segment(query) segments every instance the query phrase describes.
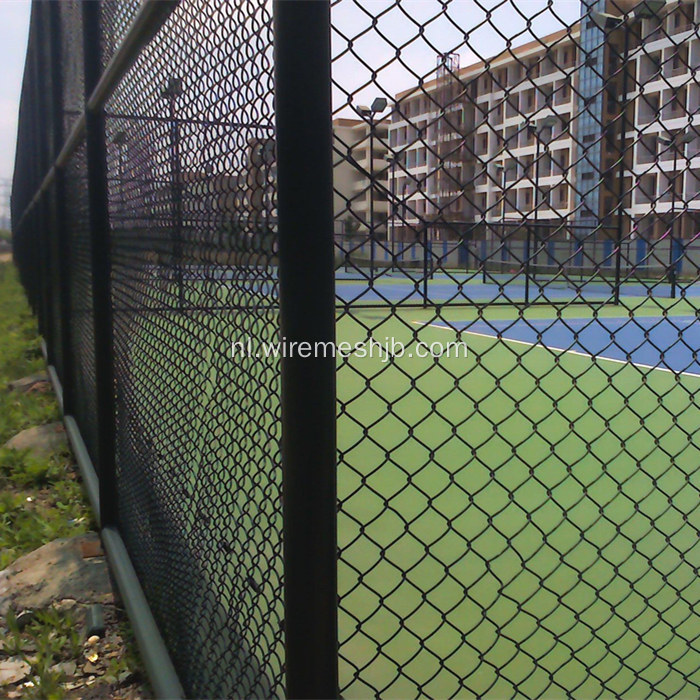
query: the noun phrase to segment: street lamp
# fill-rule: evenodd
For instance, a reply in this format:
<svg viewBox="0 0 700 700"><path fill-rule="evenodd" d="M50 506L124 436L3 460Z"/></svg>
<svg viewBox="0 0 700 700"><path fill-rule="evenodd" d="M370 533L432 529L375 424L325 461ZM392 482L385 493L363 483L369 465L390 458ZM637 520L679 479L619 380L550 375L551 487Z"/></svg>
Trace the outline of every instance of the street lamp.
<svg viewBox="0 0 700 700"><path fill-rule="evenodd" d="M112 143L117 146L118 152L118 167L119 189L119 195L120 203L122 208L121 215L124 216L125 197L124 194L124 170L123 147L127 139L127 133L121 130L116 132L112 138Z"/></svg>
<svg viewBox="0 0 700 700"><path fill-rule="evenodd" d="M182 266L182 233L183 221L182 198L181 171L180 140L179 126L176 116L176 103L183 91L183 81L180 77L170 76L161 94L163 98L167 100L169 107L170 135L171 185L172 213L173 218L172 235L171 239L175 266L179 301L181 311L184 304L184 295Z"/></svg>
<svg viewBox="0 0 700 700"><path fill-rule="evenodd" d="M387 240L391 242L392 260L392 270L394 269L396 260L395 247L395 218L397 214L396 191L396 166L402 160L404 153L400 152L392 155L386 154L385 159L390 169L390 189L391 205L388 222L387 231Z"/></svg>
<svg viewBox="0 0 700 700"><path fill-rule="evenodd" d="M532 220L536 238L536 246L539 246L537 229L540 200L539 194L540 190L540 162L542 154L542 147L543 141L542 134L547 129L551 130L558 122L558 118L554 115L549 115L537 123L527 122L524 127L534 136L536 143L535 170L534 177L535 184L534 191L534 202L535 206ZM526 241L524 258L525 266L525 304L529 304L530 259L531 237L531 227L526 224ZM544 142L546 146L551 140L551 138ZM535 260L539 251L536 247Z"/></svg>
<svg viewBox="0 0 700 700"><path fill-rule="evenodd" d="M374 280L375 258L375 241L374 208L375 187L374 178L374 147L375 119L376 115L380 114L386 109L388 102L386 98L380 97L376 97L373 101L370 107L359 105L357 109L358 114L366 119L369 125L369 169L370 185L369 194L370 198L369 205L369 224L370 246L370 280Z"/></svg>
<svg viewBox="0 0 700 700"><path fill-rule="evenodd" d="M622 104L620 126L620 156L618 168L618 178L620 190L620 195L618 205L618 220L616 249L614 304L619 304L620 298L620 285L623 226L623 187L625 166L624 157L626 150L626 139L627 135L626 122L627 109L629 104L628 93L628 78L629 38L631 25L642 19L647 19L659 16L665 5L667 0L643 0L632 8L631 13L622 16L591 10L590 17L602 30L615 31L620 29L624 30L624 44L621 63L623 72L622 79Z"/></svg>
<svg viewBox="0 0 700 700"><path fill-rule="evenodd" d="M695 138L696 134L692 131L683 132L677 131L664 134L658 134L657 138L660 143L668 147L673 149L673 176L671 182L671 189L672 197L670 213L671 218L669 230L669 248L668 271L667 276L671 285L670 296L674 300L676 296L676 261L674 257L675 209L676 203L676 191L678 156L681 148L685 151L684 146Z"/></svg>
<svg viewBox="0 0 700 700"><path fill-rule="evenodd" d="M660 14L666 4L666 0L643 0L631 9L631 13L621 16L595 10L590 11L590 18L602 29L609 29L612 22L614 28L620 25L624 25L634 21L656 17Z"/></svg>
<svg viewBox="0 0 700 700"><path fill-rule="evenodd" d="M501 222L501 233L500 237L501 243L501 250L503 254L507 250L503 247L506 234L505 223L506 203L507 173L517 169L513 162L507 164L500 162L494 164L495 169L501 173L501 180L500 184L501 188L501 214L500 218ZM482 272L482 279L485 284L486 282L486 272L485 268ZM501 262L505 262L503 257Z"/></svg>

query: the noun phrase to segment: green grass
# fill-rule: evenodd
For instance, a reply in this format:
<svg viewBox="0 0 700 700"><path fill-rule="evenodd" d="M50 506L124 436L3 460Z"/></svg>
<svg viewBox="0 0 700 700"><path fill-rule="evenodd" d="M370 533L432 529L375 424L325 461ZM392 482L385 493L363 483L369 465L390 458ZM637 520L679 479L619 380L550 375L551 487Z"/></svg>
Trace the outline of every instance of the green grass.
<svg viewBox="0 0 700 700"><path fill-rule="evenodd" d="M0 448L0 569L4 568L18 557L56 538L81 534L89 529L91 520L82 491L67 451L57 451L44 458L35 458L28 452ZM17 278L15 266L0 263L0 445L25 428L59 420L59 411L53 393L32 392L21 394L6 390L7 382L42 370L43 366L36 326Z"/></svg>
<svg viewBox="0 0 700 700"><path fill-rule="evenodd" d="M114 621L110 618L110 635L97 645L86 644L84 612L81 605L69 610L51 607L36 611L28 624L20 626L14 613L10 611L6 618L6 632L0 644L0 660L4 656L25 661L30 667L31 686L22 686L22 698L41 700L62 700L68 697L81 697L84 692L89 692L87 685L81 686L87 679L83 678L79 669L95 655L94 661L100 665L99 672L95 671L91 685L97 688L100 697L106 697L110 690L103 687L108 684L114 687L126 677L129 681L143 675L132 632L122 613L115 611L116 617ZM66 689L69 681L78 686L79 690L71 692ZM66 667L77 666L75 673L66 673Z"/></svg>

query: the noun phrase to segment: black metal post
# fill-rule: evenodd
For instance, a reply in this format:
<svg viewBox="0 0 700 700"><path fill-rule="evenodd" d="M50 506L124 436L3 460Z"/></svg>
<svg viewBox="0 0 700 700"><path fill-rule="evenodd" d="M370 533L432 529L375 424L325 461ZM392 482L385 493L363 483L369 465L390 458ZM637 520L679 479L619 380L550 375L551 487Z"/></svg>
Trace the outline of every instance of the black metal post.
<svg viewBox="0 0 700 700"><path fill-rule="evenodd" d="M623 72L622 91L622 104L620 142L620 158L618 172L618 179L620 191L620 196L618 206L618 221L616 247L614 293L614 304L620 304L621 282L621 263L623 234L624 192L624 178L625 166L624 161L626 149L626 135L627 127L626 120L628 105L628 68L627 64L629 52L629 29L623 26L624 36L624 45L622 65Z"/></svg>
<svg viewBox="0 0 700 700"><path fill-rule="evenodd" d="M32 102L34 107L32 111L35 143L34 173L33 184L38 189L50 166L50 160L48 156L49 145L46 121L46 87L44 83L47 73L45 57L46 36L41 3L33 3L31 21L35 28L33 47L33 59L31 63L33 70L31 83L33 88ZM46 205L46 199L43 195L35 204L33 214L34 222L33 233L38 244L39 272L37 283L38 301L38 326L46 345L47 359L50 364L53 360L54 344L53 340L51 307L52 301L50 282L52 276L51 265L51 246Z"/></svg>
<svg viewBox="0 0 700 700"><path fill-rule="evenodd" d="M678 155L678 131L672 135L672 145L674 153L673 162L673 176L671 182L672 193L671 210L671 217L669 229L669 267L668 276L671 287L670 292L670 298L676 299L676 273L674 257L675 208L676 206L676 186Z"/></svg>
<svg viewBox="0 0 700 700"><path fill-rule="evenodd" d="M533 213L533 225L536 226L538 220L539 198L540 184L539 180L540 170L541 142L537 133L536 129L531 127L531 131L536 141L535 174L534 203L535 207ZM524 255L525 269L525 296L524 303L529 305L530 293L530 261L531 239L531 227L526 221L526 239Z"/></svg>
<svg viewBox="0 0 700 700"><path fill-rule="evenodd" d="M59 168L56 173L53 190L52 213L56 240L59 306L60 314L62 370L61 378L63 397L63 415L71 415L74 411L74 402L75 382L72 358L73 351L72 334L71 269L70 257L71 253L70 237L67 227L65 176L63 169ZM62 46L61 37L60 4L48 2L49 10L49 42L52 95L51 115L55 157L64 141L63 86L61 63Z"/></svg>
<svg viewBox="0 0 700 700"><path fill-rule="evenodd" d="M423 245L424 249L423 260L423 306L428 307L428 296L429 288L428 290L430 272L429 249L429 231L425 221L423 224Z"/></svg>
<svg viewBox="0 0 700 700"><path fill-rule="evenodd" d="M98 440L100 513L102 526L116 525L118 512L115 451L116 418L111 274L112 270L105 135L105 122L103 109L92 110L86 107L86 146L89 214L91 235L92 288L93 304ZM100 79L101 60L100 3L93 0L82 0L85 104Z"/></svg>
<svg viewBox="0 0 700 700"><path fill-rule="evenodd" d="M333 153L331 115L331 93L330 4L328 0L274 0L275 84L278 169L279 255L281 333L288 342L331 343L335 338L334 257L333 244ZM321 352L306 358L296 353L281 359L282 383L282 441L286 691L289 698L333 698L338 696L336 481L336 367L334 354ZM299 96L304 95L304 109L299 108ZM299 273L305 269L314 270L313 274Z"/></svg>
<svg viewBox="0 0 700 700"><path fill-rule="evenodd" d="M375 186L373 160L374 160L374 113L370 113L369 116L369 174L370 180L369 199L369 220L370 242L370 282L373 282L375 275L375 240L374 217L374 190Z"/></svg>
<svg viewBox="0 0 700 700"><path fill-rule="evenodd" d="M179 123L177 119L177 107L176 103L178 92L176 85L178 79L171 80L171 84L165 93L169 103L171 168L172 226L172 237L173 263L178 293L179 310L183 311L185 301L184 297L182 240L183 220L182 191L182 182Z"/></svg>
<svg viewBox="0 0 700 700"><path fill-rule="evenodd" d="M396 177L396 164L398 156L394 155L391 159L390 165L391 167L391 186L390 190L391 198L391 218L388 223L387 230L391 243L392 263L391 268L392 272L398 268L397 264L395 244L395 218L397 213L396 194L396 185L395 181Z"/></svg>

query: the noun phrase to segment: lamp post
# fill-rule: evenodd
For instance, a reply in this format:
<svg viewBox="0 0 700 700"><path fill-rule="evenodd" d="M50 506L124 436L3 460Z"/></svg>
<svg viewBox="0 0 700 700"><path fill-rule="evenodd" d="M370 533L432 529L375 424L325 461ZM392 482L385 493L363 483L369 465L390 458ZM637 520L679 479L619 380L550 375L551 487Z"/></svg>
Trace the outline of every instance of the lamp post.
<svg viewBox="0 0 700 700"><path fill-rule="evenodd" d="M184 303L184 295L182 266L182 233L183 221L180 144L180 137L179 126L176 116L177 99L182 95L182 78L171 76L162 92L162 97L167 100L169 107L170 136L171 184L172 214L173 218L171 240L172 244L180 308L182 310Z"/></svg>
<svg viewBox="0 0 700 700"><path fill-rule="evenodd" d="M370 247L370 281L374 281L375 257L375 241L374 208L375 187L374 176L374 139L376 122L375 117L386 109L388 102L386 98L380 97L376 97L373 101L370 107L360 106L357 109L358 114L365 118L369 125L369 168L368 170L370 179L369 198L369 225Z"/></svg>
<svg viewBox="0 0 700 700"><path fill-rule="evenodd" d="M394 269L396 260L395 247L395 218L397 213L396 192L396 166L402 154L387 155L385 158L390 168L390 189L391 205L387 228L387 239L391 242L392 260L392 272Z"/></svg>
<svg viewBox="0 0 700 700"><path fill-rule="evenodd" d="M535 170L534 177L535 184L534 191L534 208L532 222L535 230L536 244L538 247L538 236L537 229L540 200L539 194L540 190L540 162L542 154L542 146L543 140L541 136L543 130L552 128L558 121L557 117L553 115L549 115L537 124L530 122L526 123L526 127L533 135L536 142ZM530 261L531 235L531 227L526 224L525 267L525 304L529 304ZM535 260L539 251L536 246Z"/></svg>
<svg viewBox="0 0 700 700"><path fill-rule="evenodd" d="M627 109L629 104L628 93L628 80L629 40L631 25L642 19L648 19L659 15L667 0L643 0L632 9L631 15L619 16L593 10L589 13L591 18L602 30L611 32L622 29L624 33L624 39L622 59L622 103L620 125L620 155L618 169L618 179L620 190L618 209L615 272L614 303L619 305L620 299L621 259L623 231L624 178L627 129L626 124Z"/></svg>
<svg viewBox="0 0 700 700"><path fill-rule="evenodd" d="M500 222L501 220L501 246L504 246L505 236L505 224L506 202L506 191L507 173L515 169L513 162L507 165L498 161L495 165L495 169L501 173L501 181L500 183L502 196L500 210L501 208ZM487 283L486 276L486 271L485 266L482 272L482 279L483 283ZM504 271L501 268L501 273Z"/></svg>
<svg viewBox="0 0 700 700"><path fill-rule="evenodd" d="M658 141L668 147L673 149L673 164L672 169L673 175L671 180L671 206L670 213L671 219L668 232L669 236L669 252L667 277L671 286L670 295L672 299L676 298L677 279L676 278L676 261L674 257L675 228L676 189L679 148L682 148L685 152L685 145L694 139L695 135L692 131L682 132L677 131L658 135Z"/></svg>
<svg viewBox="0 0 700 700"><path fill-rule="evenodd" d="M123 217L124 215L125 200L124 191L124 170L123 147L127 139L127 135L125 131L117 131L112 138L112 143L116 145L118 150L118 167L119 189L119 198L122 211L120 212Z"/></svg>

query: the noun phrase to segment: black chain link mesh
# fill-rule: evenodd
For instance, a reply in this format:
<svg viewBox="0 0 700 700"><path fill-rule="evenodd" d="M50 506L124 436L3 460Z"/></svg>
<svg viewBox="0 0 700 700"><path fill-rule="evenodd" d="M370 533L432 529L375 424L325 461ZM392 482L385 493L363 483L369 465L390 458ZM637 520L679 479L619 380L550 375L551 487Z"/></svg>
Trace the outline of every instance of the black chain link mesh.
<svg viewBox="0 0 700 700"><path fill-rule="evenodd" d="M697 695L700 676L697 640L697 392L698 196L695 122L700 100L697 4L574 3L429 3L337 1L333 3L337 304L339 341L403 342L404 355L347 356L338 368L340 673L342 697L549 697L669 697ZM465 342L469 356L417 356L427 350L445 353L448 341Z"/></svg>
<svg viewBox="0 0 700 700"><path fill-rule="evenodd" d="M69 233L71 276L70 286L71 320L71 331L75 408L75 417L91 457L98 464L98 437L95 359L94 308L92 289L92 247L90 231L86 153L85 146L81 145L72 157L64 171L66 196L66 227Z"/></svg>
<svg viewBox="0 0 700 700"><path fill-rule="evenodd" d="M272 342L278 331L274 203L275 181L272 142L271 16L265 2L218 3L182 2L155 42L145 50L107 105L108 177L112 231L118 426L118 480L124 537L161 630L188 692L194 697L269 697L281 693L282 667L281 539L279 446L279 360L232 357L231 346L250 337ZM246 200L253 188L259 189L254 212Z"/></svg>
<svg viewBox="0 0 700 700"><path fill-rule="evenodd" d="M101 17L101 48L103 68L107 66L110 60L125 37L139 9L141 3L137 0L107 0L102 2Z"/></svg>
<svg viewBox="0 0 700 700"><path fill-rule="evenodd" d="M700 2L582 2L439 2L334 0L332 9L337 340L353 350L338 358L338 536L340 689L343 697L676 697L696 696L700 687L697 444L699 202ZM277 230L271 6L262 0L184 0L127 71L104 109L111 250L119 528L186 691L192 697L282 696L284 691L279 357L247 353L279 340ZM15 260L47 341L54 346L69 330L71 358L52 355L73 376L75 417L93 460L98 461L96 348L86 147L81 143L62 170L68 246L38 253L57 232L54 184L30 207L58 147L39 134L46 85L37 4L34 10L22 96L12 204ZM63 129L68 134L84 109L81 3L60 2ZM103 69L118 50L143 4L103 1L100 43ZM60 254L69 260L70 314L60 315L45 276Z"/></svg>

